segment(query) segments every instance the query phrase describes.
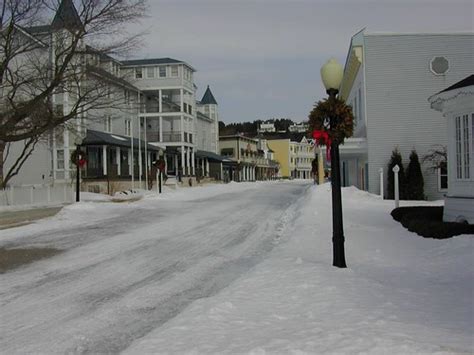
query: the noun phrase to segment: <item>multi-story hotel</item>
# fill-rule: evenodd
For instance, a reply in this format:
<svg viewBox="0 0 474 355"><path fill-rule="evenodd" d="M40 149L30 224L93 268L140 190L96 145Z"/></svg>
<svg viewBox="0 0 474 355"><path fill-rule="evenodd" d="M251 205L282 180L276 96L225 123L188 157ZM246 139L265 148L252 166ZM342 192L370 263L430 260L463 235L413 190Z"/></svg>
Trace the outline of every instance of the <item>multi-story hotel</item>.
<svg viewBox="0 0 474 355"><path fill-rule="evenodd" d="M210 175L209 162L218 159L218 104L208 86L201 101L197 102L195 97L197 88L194 82L195 69L186 62L169 58L143 59L120 61L99 52L84 43L78 53L77 68L85 73L83 85L96 85L104 91L107 104L71 120L65 125L55 128L36 146L32 155L26 162L18 174L10 180L10 185L71 183L75 176L76 167L72 164L71 155L78 143L87 156L87 162L81 173L83 190L112 193L116 189L135 187L145 188L148 181L154 178L151 174L153 162L163 153L166 163L167 175L175 175L178 179L189 175L193 180L197 169L201 177ZM81 26L78 14L72 2L63 0L51 24L23 29L17 33L26 40L38 41L38 57L46 61L51 60L55 35L65 35L72 26ZM54 92L52 101L56 107L66 114L75 101L74 95L66 90ZM23 142L13 143L3 169L8 170L21 153ZM76 19L77 23L65 22L61 19Z"/></svg>

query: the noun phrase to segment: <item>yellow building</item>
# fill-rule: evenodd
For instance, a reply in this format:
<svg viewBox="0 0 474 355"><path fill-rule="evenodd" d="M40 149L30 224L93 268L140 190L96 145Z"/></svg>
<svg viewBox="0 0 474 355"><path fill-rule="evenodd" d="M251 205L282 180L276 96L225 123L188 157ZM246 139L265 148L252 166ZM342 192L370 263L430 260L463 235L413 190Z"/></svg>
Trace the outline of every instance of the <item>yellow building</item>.
<svg viewBox="0 0 474 355"><path fill-rule="evenodd" d="M267 142L270 149L274 151L274 159L279 162L280 166L279 176L283 178L288 178L311 179L311 162L314 157L314 149L311 143L304 136L300 142L292 141L288 138L276 139L269 139Z"/></svg>
<svg viewBox="0 0 474 355"><path fill-rule="evenodd" d="M274 151L274 159L280 163L280 169L278 174L280 178L281 177L287 178L291 177L290 155L290 141L289 137L284 139L271 139L267 140L267 144L270 149Z"/></svg>

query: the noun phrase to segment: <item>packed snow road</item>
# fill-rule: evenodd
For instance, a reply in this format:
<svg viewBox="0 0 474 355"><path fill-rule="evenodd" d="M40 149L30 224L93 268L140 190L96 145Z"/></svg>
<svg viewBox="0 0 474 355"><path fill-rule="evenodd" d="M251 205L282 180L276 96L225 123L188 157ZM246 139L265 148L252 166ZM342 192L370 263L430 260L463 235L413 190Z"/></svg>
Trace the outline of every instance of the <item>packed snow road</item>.
<svg viewBox="0 0 474 355"><path fill-rule="evenodd" d="M57 216L33 225L1 231L0 246L9 248L50 247L63 250L61 254L0 275L0 353L63 352L117 352L125 349L134 341L167 322L195 300L213 295L261 261L285 233L296 217L308 184L277 182L219 186L204 192L206 188L184 189L177 193L126 204L98 203L82 203L68 207Z"/></svg>

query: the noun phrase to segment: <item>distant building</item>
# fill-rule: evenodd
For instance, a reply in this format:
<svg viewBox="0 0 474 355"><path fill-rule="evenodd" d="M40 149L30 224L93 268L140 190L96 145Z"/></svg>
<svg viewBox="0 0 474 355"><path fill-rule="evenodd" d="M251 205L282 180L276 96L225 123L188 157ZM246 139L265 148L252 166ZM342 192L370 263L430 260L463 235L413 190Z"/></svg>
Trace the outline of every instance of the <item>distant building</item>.
<svg viewBox="0 0 474 355"><path fill-rule="evenodd" d="M258 130L259 133L264 133L269 132L271 133L276 131L274 123L261 123Z"/></svg>
<svg viewBox="0 0 474 355"><path fill-rule="evenodd" d="M288 129L290 132L299 133L303 133L308 131L309 129L309 123L305 122L300 122L302 123L296 123L292 125L289 126Z"/></svg>
<svg viewBox="0 0 474 355"><path fill-rule="evenodd" d="M239 135L231 135L227 136L221 136L219 144L221 151L221 155L233 160L233 164L224 164L225 175L232 181L247 181L264 180L275 177L278 170L278 163L268 157L274 158L272 154L265 143L260 140Z"/></svg>
<svg viewBox="0 0 474 355"><path fill-rule="evenodd" d="M268 138L267 143L269 147L274 153L275 160L279 163L280 167L279 172L279 177L288 178L311 179L311 163L315 156L312 141L308 140L304 135L295 136L291 136L287 134L280 137Z"/></svg>
<svg viewBox="0 0 474 355"><path fill-rule="evenodd" d="M380 194L379 169L383 168L385 179L388 173L387 166L393 149L398 148L406 165L411 150L415 149L421 158L436 144L445 146L448 142L446 132L446 119L432 111L426 98L472 73L474 60L474 33L460 34L375 34L360 32L352 36L346 60L343 80L340 88L339 97L352 106L355 119L354 135L341 146L341 169L344 186L354 185L374 193ZM446 192L439 184L440 172L434 172L426 166L422 166L425 185L425 193L429 199L441 199Z"/></svg>

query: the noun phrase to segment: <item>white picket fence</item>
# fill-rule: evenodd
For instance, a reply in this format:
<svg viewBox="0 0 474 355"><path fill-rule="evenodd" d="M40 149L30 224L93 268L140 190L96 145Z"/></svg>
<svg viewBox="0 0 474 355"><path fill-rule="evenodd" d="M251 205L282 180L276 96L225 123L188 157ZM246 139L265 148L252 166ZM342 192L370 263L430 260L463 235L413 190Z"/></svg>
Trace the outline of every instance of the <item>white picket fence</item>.
<svg viewBox="0 0 474 355"><path fill-rule="evenodd" d="M11 186L3 190L0 190L0 206L44 205L53 204L69 203L75 201L74 188L71 184L57 184L51 185L44 184L40 185L33 185Z"/></svg>

